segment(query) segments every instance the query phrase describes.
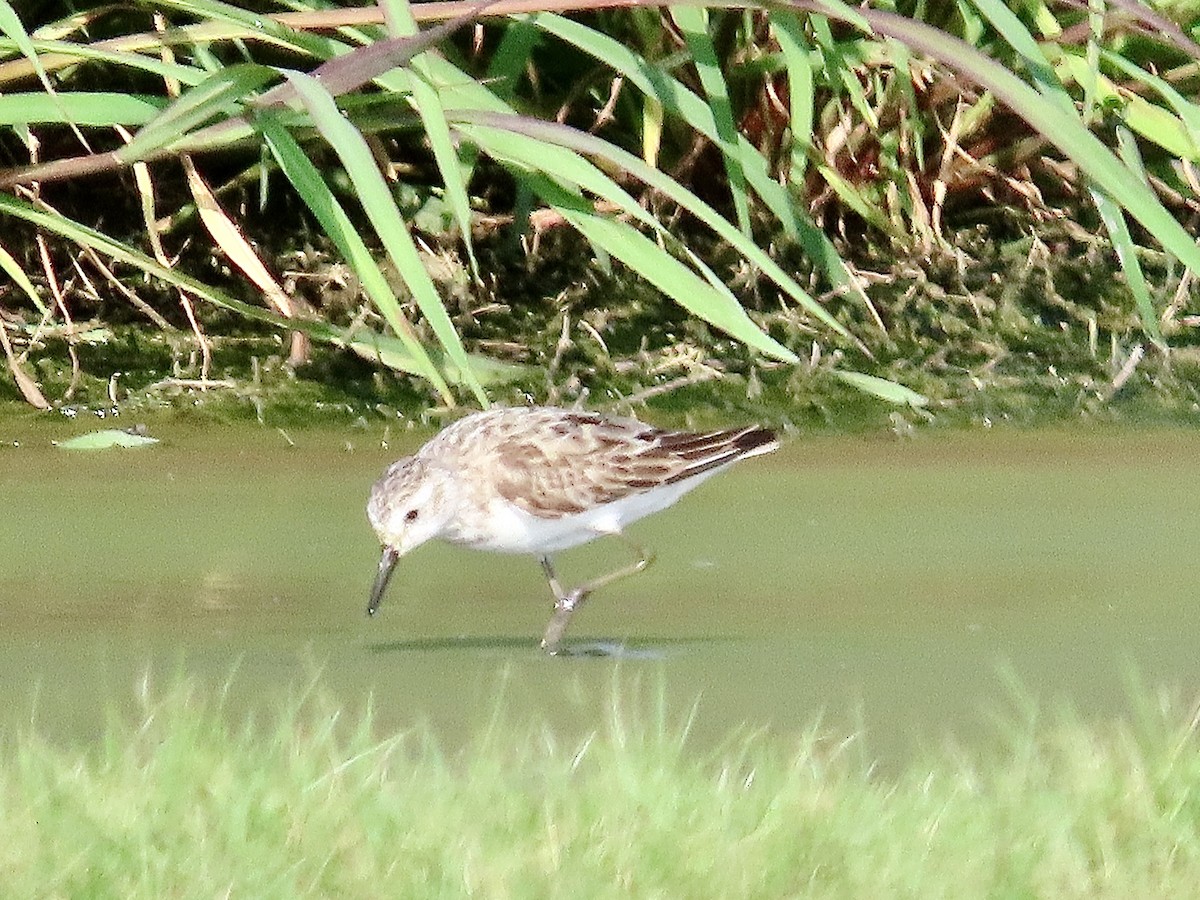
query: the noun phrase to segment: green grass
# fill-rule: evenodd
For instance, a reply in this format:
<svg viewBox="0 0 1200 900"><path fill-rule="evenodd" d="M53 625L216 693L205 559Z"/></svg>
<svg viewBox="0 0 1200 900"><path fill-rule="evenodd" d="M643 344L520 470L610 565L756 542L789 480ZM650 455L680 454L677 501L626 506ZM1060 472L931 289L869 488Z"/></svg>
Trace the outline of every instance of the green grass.
<svg viewBox="0 0 1200 900"><path fill-rule="evenodd" d="M514 728L501 715L464 748L448 752L422 729L380 736L366 713L350 716L308 696L266 721L244 722L195 688L179 687L144 705L140 721L115 722L93 747L67 750L33 733L6 736L0 748L0 871L6 897L590 896L1079 897L1195 897L1200 878L1200 751L1195 718L1164 707L1131 724L1086 724L1070 717L1013 728L994 752L947 750L884 775L857 740L842 740L815 727L799 734L732 737L717 749L693 746L667 715L612 715L590 738L568 742L546 730Z"/></svg>
<svg viewBox="0 0 1200 900"><path fill-rule="evenodd" d="M7 389L41 410L72 401L85 339L132 321L169 333L181 329L200 351L186 376L207 381L215 342L270 327L287 340L289 366L313 360L307 341L367 359L383 375L413 383L421 406L505 402L505 390L557 399L542 377L534 319L549 305L562 312L559 347L608 346L629 294L604 289L612 272L660 299L662 337L641 349L671 352L681 320L713 362L704 377L732 381L728 361L743 358L800 373L817 365L903 407L915 396L877 379L913 386L888 367L927 316L889 298L907 292L895 269L922 271L950 256L961 271L980 267L979 242L1007 251L1028 238L1034 246L986 276L997 283L1026 282L1042 256L1096 257L1119 274L1113 291L1070 294L1070 305L1085 312L1091 343L1147 343L1155 356L1192 348L1200 252L1192 238L1200 141L1195 3L1095 4L966 0L957 4L784 2L606 9L600 0L580 0L542 10L501 2L482 7L200 0L87 7L51 1L0 5L0 284L12 283L0 340ZM1027 353L1015 343L992 347L974 285L951 292L975 306L965 320L917 285L913 296L932 301L933 323L944 330L983 326L970 342L986 351L980 380L1004 357ZM50 341L68 343L72 381L60 393L39 370ZM1057 303L1043 303L1030 324L1050 338L1062 325ZM601 372L572 385L574 397L613 395ZM566 286L520 278L534 266L570 269ZM602 317L581 329L576 296Z"/></svg>

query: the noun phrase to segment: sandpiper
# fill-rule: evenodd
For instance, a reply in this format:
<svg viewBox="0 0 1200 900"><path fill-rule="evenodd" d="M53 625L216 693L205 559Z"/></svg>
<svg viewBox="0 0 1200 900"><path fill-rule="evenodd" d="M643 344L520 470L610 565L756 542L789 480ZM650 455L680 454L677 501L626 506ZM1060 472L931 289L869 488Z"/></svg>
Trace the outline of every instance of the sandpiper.
<svg viewBox="0 0 1200 900"><path fill-rule="evenodd" d="M556 655L572 614L596 589L643 570L654 556L622 536L626 525L669 506L698 484L741 459L774 451L779 446L774 432L755 426L697 433L659 429L630 418L618 418L594 412L545 407L495 409L471 414L446 427L413 455L394 462L372 488L367 506L368 518L384 547L366 612L375 616L398 558L435 537L474 549L533 554L540 562L554 597L554 611L540 646ZM619 536L635 552L635 562L571 589L562 588L549 555L603 536Z"/></svg>

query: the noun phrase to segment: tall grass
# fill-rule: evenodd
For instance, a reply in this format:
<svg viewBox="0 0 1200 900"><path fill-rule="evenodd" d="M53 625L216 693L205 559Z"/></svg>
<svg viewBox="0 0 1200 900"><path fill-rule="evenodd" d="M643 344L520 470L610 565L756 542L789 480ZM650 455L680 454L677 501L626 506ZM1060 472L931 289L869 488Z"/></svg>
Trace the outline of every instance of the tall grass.
<svg viewBox="0 0 1200 900"><path fill-rule="evenodd" d="M1149 283L1141 267L1151 241L1195 273L1200 253L1181 219L1199 209L1191 166L1200 152L1200 109L1189 92L1200 50L1185 28L1153 7L1123 3L1104 8L1048 3L1012 6L986 0L910 11L795 0L757 6L634 4L634 10L607 10L600 0L415 5L393 0L363 10L294 1L272 12L213 0L175 0L23 21L9 4L0 5L0 122L10 160L24 153L29 162L0 172L0 216L36 231L13 230L0 243L0 263L34 319L69 323L77 300L62 291L65 270L113 261L121 285L143 272L176 290L201 343L203 326L189 305L194 299L370 355L379 363L424 379L446 404L467 392L486 405L487 383L511 372L467 351L422 257L427 238L454 240L477 280L481 212L511 214L519 230L533 208L583 236L601 262L617 260L695 316L761 355L789 366L815 334L865 366L885 327L851 262L841 257L828 233L876 233L899 247L926 253L943 242L947 214L998 195L1046 218L1065 194L1091 204L1126 278L1131 302L1147 338L1162 348L1166 285ZM294 195L358 280L373 312L344 320L323 316L286 290L274 263L255 247L223 189L258 182L263 193ZM702 236L741 259L759 285L801 314L805 331L778 335L749 313L723 273L696 250ZM53 191L56 182L90 184L126 170L140 201L142 228L105 234L94 212ZM165 246L184 241L194 210L213 252L228 259L261 308L173 259ZM449 234L424 236L400 200L406 186L440 209ZM30 341L17 329L4 347L11 371L32 401L38 388L24 370ZM802 247L814 270L808 284L779 260L780 240ZM86 249L81 262L45 243ZM1195 14L1176 4L1168 8L1193 28ZM398 272L402 297L383 272ZM687 231L671 226L683 212Z"/></svg>
<svg viewBox="0 0 1200 900"><path fill-rule="evenodd" d="M812 728L800 734L733 737L716 749L690 746L686 727L649 716L615 715L582 741L565 741L551 731L513 727L501 716L464 748L449 751L420 729L380 736L367 715L349 716L309 697L268 718L242 724L217 701L183 685L146 703L141 721L114 721L98 745L66 750L28 731L0 742L0 868L6 897L355 897L404 896L976 897L980 896L1187 897L1200 885L1200 748L1194 719L1173 708L1148 716L1139 726L1090 724L1066 718L1014 729L997 752L945 751L885 773L873 767L861 745Z"/></svg>

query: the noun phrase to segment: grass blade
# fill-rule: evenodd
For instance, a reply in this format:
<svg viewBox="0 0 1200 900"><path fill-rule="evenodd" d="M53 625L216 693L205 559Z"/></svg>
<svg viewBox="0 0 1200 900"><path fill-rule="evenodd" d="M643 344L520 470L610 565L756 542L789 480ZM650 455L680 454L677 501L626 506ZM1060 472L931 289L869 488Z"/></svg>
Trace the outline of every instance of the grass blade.
<svg viewBox="0 0 1200 900"><path fill-rule="evenodd" d="M859 390L891 403L919 408L929 404L928 398L898 383L860 372L844 370L833 370L832 375Z"/></svg>
<svg viewBox="0 0 1200 900"><path fill-rule="evenodd" d="M522 165L531 166L540 158L545 162L544 146L553 144L604 159L662 193L694 215L769 277L793 299L828 327L844 337L851 337L844 328L765 252L707 204L676 181L632 154L610 143L572 128L525 117L459 113L454 117L459 126L488 152L502 158L517 159ZM674 240L658 221L654 219L621 188L596 169L597 178L584 178L565 165L556 164L547 168L558 174L570 174L577 184L618 205L623 211L654 228L667 240ZM524 148L510 139L523 135L537 139ZM609 181L611 190L599 180Z"/></svg>
<svg viewBox="0 0 1200 900"><path fill-rule="evenodd" d="M27 274L15 259L4 246L0 243L0 268L11 278L13 282L29 299L43 317L48 317L50 313Z"/></svg>
<svg viewBox="0 0 1200 900"><path fill-rule="evenodd" d="M178 143L193 128L217 118L229 116L231 107L277 77L277 71L271 67L253 64L240 64L223 68L185 93L167 107L138 133L129 144L117 152L118 159L127 164L146 158L165 147Z"/></svg>
<svg viewBox="0 0 1200 900"><path fill-rule="evenodd" d="M745 234L751 234L746 179L741 167L737 143L738 133L734 118L727 85L709 31L709 15L708 10L692 6L680 5L669 8L670 13L683 33L708 102L717 133L717 144L720 149L740 230Z"/></svg>
<svg viewBox="0 0 1200 900"><path fill-rule="evenodd" d="M715 286L698 275L627 223L595 213L593 205L582 197L566 190L546 175L531 173L526 176L537 191L583 235L590 241L624 263L687 310L747 345L777 359L792 363L797 361L795 354L764 333L753 321L732 294Z"/></svg>
<svg viewBox="0 0 1200 900"><path fill-rule="evenodd" d="M798 17L788 11L781 10L771 17L772 32L779 45L785 63L788 81L791 142L791 163L788 173L789 181L794 185L802 185L808 162L807 150L811 148L814 122L815 90L812 64L806 34Z"/></svg>
<svg viewBox="0 0 1200 900"><path fill-rule="evenodd" d="M274 111L257 114L255 120L280 167L318 221L323 231L334 243L359 278L364 290L397 336L410 362L404 365L394 362L401 356L393 349L391 366L428 379L438 391L444 403L453 404L453 395L405 317L386 279L348 216L315 166L289 132L279 122Z"/></svg>
<svg viewBox="0 0 1200 900"><path fill-rule="evenodd" d="M84 126L109 126L116 125L139 126L153 120L164 107L164 102L158 97L100 92L71 92L51 98L42 93L19 93L0 95L0 126L48 124L64 124L71 122Z"/></svg>
<svg viewBox="0 0 1200 900"><path fill-rule="evenodd" d="M183 155L182 160L186 182L192 194L202 223L222 252L264 295L268 303L282 315L290 319L295 315L292 300L281 287L233 221L223 209L211 189L196 169L190 155Z"/></svg>
<svg viewBox="0 0 1200 900"><path fill-rule="evenodd" d="M1122 210L1104 191L1094 188L1091 192L1096 207L1104 222L1126 279L1127 286L1132 294L1143 328L1150 339L1161 348L1165 346L1158 319L1149 290L1137 253L1138 249L1131 235Z"/></svg>
<svg viewBox="0 0 1200 900"><path fill-rule="evenodd" d="M47 71L84 61L98 62L133 71L142 71L164 79L172 78L186 85L195 85L209 75L206 71L191 66L169 62L125 49L114 49L102 46L103 42L93 45L54 40L33 40L32 45L38 54L38 60ZM0 63L0 86L26 80L29 75L28 66L24 60L12 60ZM4 52L15 44L0 38L0 52ZM58 95L65 101L72 92Z"/></svg>
<svg viewBox="0 0 1200 900"><path fill-rule="evenodd" d="M445 189L447 199L459 229L473 275L478 282L480 275L471 236L471 213L463 167L452 141L445 110L438 92L433 86L432 72L421 55L412 60L411 67L414 77L410 81L412 89L411 101L421 119ZM383 0L390 31L397 37L410 37L417 34L418 30L406 0Z"/></svg>
<svg viewBox="0 0 1200 900"><path fill-rule="evenodd" d="M52 408L51 404L47 401L36 382L24 370L20 362L16 357L8 337L4 323L0 320L0 348L4 352L9 370L19 391L27 402L36 408L44 411Z"/></svg>
<svg viewBox="0 0 1200 900"><path fill-rule="evenodd" d="M9 40L13 41L22 54L31 64L46 94L53 103L58 104L59 97L42 63L30 37L12 6L7 2L0 2L0 30ZM64 121L68 123L81 145L90 150L88 143L76 124L71 120L66 110L60 106Z"/></svg>
<svg viewBox="0 0 1200 900"><path fill-rule="evenodd" d="M423 265L414 242L392 198L361 133L342 115L330 93L312 76L290 71L285 73L317 127L341 160L376 231L398 271L411 291L419 307L452 361L465 374L468 385L481 405L486 408L489 404L486 393L474 375L458 335L430 277Z"/></svg>

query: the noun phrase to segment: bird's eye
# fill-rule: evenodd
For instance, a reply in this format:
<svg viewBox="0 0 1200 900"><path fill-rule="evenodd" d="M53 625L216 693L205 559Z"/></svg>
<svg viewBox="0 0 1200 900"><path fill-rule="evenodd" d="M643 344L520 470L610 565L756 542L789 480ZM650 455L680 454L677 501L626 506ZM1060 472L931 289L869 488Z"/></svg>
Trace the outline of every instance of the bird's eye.
<svg viewBox="0 0 1200 900"><path fill-rule="evenodd" d="M419 509L412 509L407 512L404 517L406 522L411 522L417 519L419 514Z"/></svg>

